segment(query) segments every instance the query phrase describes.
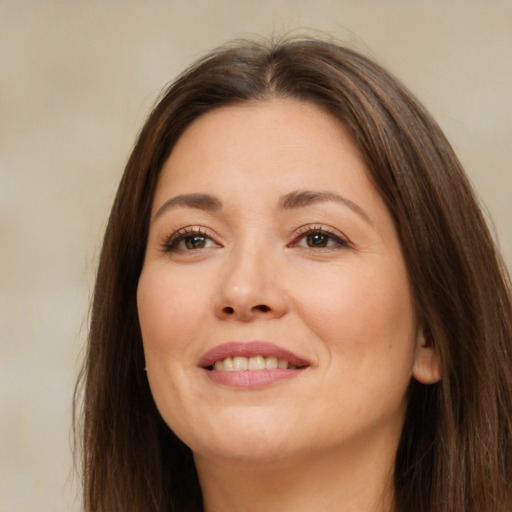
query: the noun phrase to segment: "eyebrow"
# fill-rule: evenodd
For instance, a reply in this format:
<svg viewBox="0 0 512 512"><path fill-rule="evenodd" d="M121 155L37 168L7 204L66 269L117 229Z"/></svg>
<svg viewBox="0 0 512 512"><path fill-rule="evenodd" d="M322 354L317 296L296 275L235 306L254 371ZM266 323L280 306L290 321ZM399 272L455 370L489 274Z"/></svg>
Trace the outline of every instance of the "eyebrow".
<svg viewBox="0 0 512 512"><path fill-rule="evenodd" d="M297 190L282 196L279 202L279 207L283 210L297 209L320 203L333 201L349 208L361 217L369 224L373 227L373 223L367 213L357 204L347 198L331 192L325 191ZM204 193L193 193L189 194L182 194L168 199L158 210L155 214L154 219L156 219L166 211L173 208L180 207L194 208L209 211L217 211L222 208L222 204L221 200L212 195Z"/></svg>
<svg viewBox="0 0 512 512"><path fill-rule="evenodd" d="M186 207L199 209L209 211L215 211L222 208L222 204L220 200L213 195L200 193L194 193L190 194L182 194L169 199L159 208L154 217L155 219L162 215L164 211L178 207Z"/></svg>
<svg viewBox="0 0 512 512"><path fill-rule="evenodd" d="M333 201L347 207L357 214L373 227L374 225L367 213L358 205L349 199L334 193L326 191L299 190L287 194L281 198L280 203L281 209L286 210L300 208L320 203Z"/></svg>

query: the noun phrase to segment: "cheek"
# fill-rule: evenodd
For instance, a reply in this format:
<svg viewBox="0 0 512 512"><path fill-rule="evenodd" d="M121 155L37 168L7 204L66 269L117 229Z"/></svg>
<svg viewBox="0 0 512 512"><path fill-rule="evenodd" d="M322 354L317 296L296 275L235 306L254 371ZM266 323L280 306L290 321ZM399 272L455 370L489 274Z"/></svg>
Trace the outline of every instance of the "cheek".
<svg viewBox="0 0 512 512"><path fill-rule="evenodd" d="M152 360L162 363L166 355L174 355L183 353L190 344L191 337L197 332L197 327L200 323L209 299L205 291L204 283L192 281L178 272L171 273L162 271L149 271L143 271L139 281L137 299L139 317L142 333L146 361L150 364ZM168 362L176 361L176 358L169 358Z"/></svg>
<svg viewBox="0 0 512 512"><path fill-rule="evenodd" d="M405 272L401 267L390 265L384 272L381 268L349 269L345 268L325 276L316 275L315 286L303 284L299 307L306 319L309 327L317 337L323 340L331 358L339 357L347 371L362 372L366 362L380 368L386 365L397 366L402 365L408 372L412 367L414 354L416 333L416 322L412 298Z"/></svg>
<svg viewBox="0 0 512 512"><path fill-rule="evenodd" d="M300 306L309 328L322 343L328 360L328 368L324 379L315 390L317 396L324 396L326 428L335 432L344 421L345 415L349 410L354 426L375 425L387 418L394 417L400 424L405 405L406 392L410 381L414 362L416 333L416 321L407 279L396 279L392 269L387 273L369 271L359 272L355 271L332 275L324 291L320 289L303 294Z"/></svg>
<svg viewBox="0 0 512 512"><path fill-rule="evenodd" d="M192 283L177 272L172 274L154 268L143 271L138 285L137 302L148 378L152 394L159 412L166 423L179 437L187 431L188 423L182 419L193 417L190 408L194 406L187 397L186 390L194 391L190 383L190 373L196 371L197 354L194 350L198 327L201 323L204 312L205 293L199 283Z"/></svg>

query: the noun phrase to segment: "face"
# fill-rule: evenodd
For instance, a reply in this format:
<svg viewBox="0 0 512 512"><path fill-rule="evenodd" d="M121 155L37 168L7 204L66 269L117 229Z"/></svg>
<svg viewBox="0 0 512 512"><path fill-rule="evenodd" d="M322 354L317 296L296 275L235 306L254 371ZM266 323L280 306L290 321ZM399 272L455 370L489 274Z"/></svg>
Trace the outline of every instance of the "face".
<svg viewBox="0 0 512 512"><path fill-rule="evenodd" d="M196 120L181 137L164 165L155 194L145 260L138 288L138 306L149 382L158 408L166 423L193 450L195 457L270 460L319 453L340 453L352 446L396 446L403 423L407 388L412 375L425 382L437 380L434 360L418 329L410 286L397 234L390 215L368 178L363 159L343 126L315 105L287 100L275 100L263 103L221 108Z"/></svg>

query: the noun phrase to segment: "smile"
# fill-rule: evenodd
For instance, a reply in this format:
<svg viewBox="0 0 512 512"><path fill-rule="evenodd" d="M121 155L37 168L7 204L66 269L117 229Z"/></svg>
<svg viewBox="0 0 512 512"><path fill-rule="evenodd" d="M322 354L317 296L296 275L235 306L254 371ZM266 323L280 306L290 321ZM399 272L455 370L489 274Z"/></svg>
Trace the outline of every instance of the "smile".
<svg viewBox="0 0 512 512"><path fill-rule="evenodd" d="M219 345L210 350L203 356L199 362L199 366L205 369L221 371L252 371L298 369L310 366L309 362L293 353L272 343L261 341L250 341L246 342L230 342Z"/></svg>
<svg viewBox="0 0 512 512"><path fill-rule="evenodd" d="M216 361L211 369L221 371L254 371L282 369L297 369L297 367L291 364L285 359L279 359L274 356L270 356L266 357L262 355L256 355L258 356L246 357L242 356L228 357L222 360Z"/></svg>
<svg viewBox="0 0 512 512"><path fill-rule="evenodd" d="M250 342L231 342L220 345L207 352L198 365L205 371L210 381L224 386L249 389L262 387L288 380L297 376L310 366L309 362L287 350L268 342L252 341Z"/></svg>

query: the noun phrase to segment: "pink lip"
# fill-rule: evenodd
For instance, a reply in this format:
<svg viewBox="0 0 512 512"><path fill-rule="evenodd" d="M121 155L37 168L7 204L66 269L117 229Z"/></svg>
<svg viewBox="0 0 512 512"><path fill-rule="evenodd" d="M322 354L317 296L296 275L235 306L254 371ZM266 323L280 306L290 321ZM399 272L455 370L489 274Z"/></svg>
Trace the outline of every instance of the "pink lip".
<svg viewBox="0 0 512 512"><path fill-rule="evenodd" d="M250 342L231 342L223 344L213 348L204 355L199 362L199 366L206 369L212 366L216 361L231 357L239 356L248 357L260 355L267 357L271 356L288 361L289 364L298 367L309 366L309 362L297 356L291 352L271 343L260 341L252 341ZM258 373L264 372L264 370L260 370ZM241 373L239 372L229 372L232 373ZM291 370L283 370L288 372Z"/></svg>
<svg viewBox="0 0 512 512"><path fill-rule="evenodd" d="M297 356L291 352L268 342L256 341L249 342L231 342L215 347L204 355L199 363L205 374L214 383L233 388L244 389L257 389L294 378L303 372L304 368L310 366L309 362ZM216 361L231 357L240 356L249 357L259 355L268 357L272 356L287 361L291 365L299 369L280 369L249 371L218 371L211 368Z"/></svg>
<svg viewBox="0 0 512 512"><path fill-rule="evenodd" d="M240 388L247 389L264 387L293 378L304 372L304 370L297 369L293 370L277 369L272 370L244 371L214 371L203 370L208 378L214 383L233 388Z"/></svg>

